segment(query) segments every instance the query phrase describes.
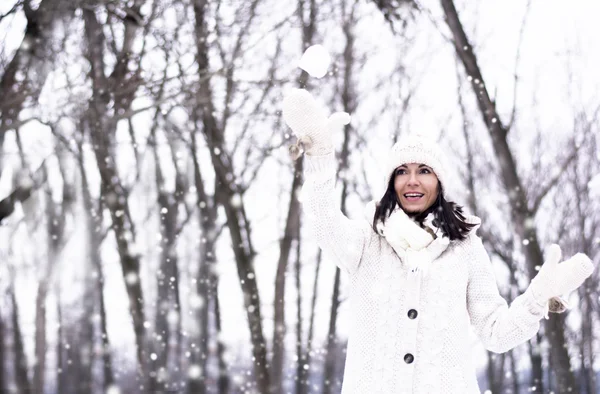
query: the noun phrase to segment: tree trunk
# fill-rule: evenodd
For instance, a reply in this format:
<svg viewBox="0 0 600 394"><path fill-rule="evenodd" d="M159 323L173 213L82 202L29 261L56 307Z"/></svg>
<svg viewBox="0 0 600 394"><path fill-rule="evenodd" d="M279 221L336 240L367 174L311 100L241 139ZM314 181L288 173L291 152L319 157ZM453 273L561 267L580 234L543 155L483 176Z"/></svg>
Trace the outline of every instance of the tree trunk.
<svg viewBox="0 0 600 394"><path fill-rule="evenodd" d="M594 231L598 227L594 225L593 208L589 210L591 206L589 184L595 173L593 167L586 162L583 155L578 155L575 159L576 163L569 178L574 188L576 197L574 202L577 214L577 224L578 232L575 244L578 249L589 256L594 256L593 244L594 232L590 233L585 229L589 226ZM594 367L595 362L594 347L594 326L595 322L592 316L594 309L593 301L594 277L584 283L579 291L581 310L583 317L581 324L580 354L581 360L581 380L584 386L582 391L590 394L597 393L596 386L597 379ZM587 141L588 153L591 157L595 154L596 147L595 140ZM583 179L578 170L578 165L582 165L585 169Z"/></svg>
<svg viewBox="0 0 600 394"><path fill-rule="evenodd" d="M274 312L273 353L271 362L272 384L272 393L280 393L283 389L283 373L286 368L285 356L285 337L286 333L285 308L285 285L287 268L293 240L298 239L300 230L300 203L297 196L303 181L303 156L294 162L293 169L292 183L290 191L290 197L284 234L280 242L280 253L277 268L275 283ZM307 10L304 9L304 1L297 1L297 12L302 28L302 51L312 45L315 36L318 10L315 0L311 1ZM305 87L309 75L303 70L297 80L299 87ZM297 379L302 378L298 374Z"/></svg>
<svg viewBox="0 0 600 394"><path fill-rule="evenodd" d="M218 280L215 273L216 265L216 251L217 233L216 229L217 211L217 205L214 197L207 194L197 155L197 143L195 129L190 134L191 139L190 152L193 164L194 180L197 196L197 204L199 208L199 218L201 237L198 275L196 289L198 296L202 302L196 309L196 316L199 325L196 335L197 346L192 353L191 358L192 365L200 365L200 376L189 375L188 388L188 394L203 394L207 391L206 383L208 375L208 364L209 356L208 345L210 332L209 319L210 306L214 304L218 346L219 368L218 387L223 383L222 393L226 393L228 389L227 367L221 369L224 364L222 357L224 349L220 335L220 318L218 314Z"/></svg>
<svg viewBox="0 0 600 394"><path fill-rule="evenodd" d="M48 285L45 278L39 282L36 298L35 309L35 344L34 353L35 360L33 378L33 392L43 394L44 392L44 388L46 364L46 315L45 304L47 293L47 289Z"/></svg>
<svg viewBox="0 0 600 394"><path fill-rule="evenodd" d="M102 387L104 392L108 391L108 388L112 386L115 380L113 374L110 341L107 329L106 320L106 311L103 293L104 277L99 254L97 249L96 252L91 252L97 256L91 258L98 273L98 277L96 283L96 293L98 298L100 310L100 326L102 342L102 359L103 381Z"/></svg>
<svg viewBox="0 0 600 394"><path fill-rule="evenodd" d="M247 219L240 189L232 177L235 173L232 161L228 156L224 141L224 130L219 127L214 112L212 88L210 84L208 54L208 23L209 17L207 0L195 0L194 9L196 21L195 28L197 52L196 54L200 80L198 96L202 98L200 109L202 122L202 130L209 148L217 182L217 199L224 208L236 263L239 278L244 296L244 304L250 329L254 372L257 384L256 389L262 393L269 393L271 389L269 369L266 352L266 343L263 330L259 295L253 263L256 253L252 245L250 225Z"/></svg>
<svg viewBox="0 0 600 394"><path fill-rule="evenodd" d="M285 351L285 337L286 333L285 308L285 286L287 267L293 240L298 238L299 228L299 224L300 206L297 198L302 182L303 161L301 157L300 159L294 162L294 168L287 217L283 237L280 242L280 252L275 281L274 311L273 352L271 363L271 369L273 376L272 389L272 393L282 392L283 388L283 372L286 368Z"/></svg>
<svg viewBox="0 0 600 394"><path fill-rule="evenodd" d="M0 312L0 392L8 391L5 374L6 354L6 347L4 339L7 331L4 322L3 318Z"/></svg>
<svg viewBox="0 0 600 394"><path fill-rule="evenodd" d="M81 177L81 186L86 223L86 233L89 257L92 268L96 275L93 285L95 291L93 295L98 300L99 312L99 321L102 344L102 363L103 379L102 388L105 393L114 382L114 378L112 370L112 365L110 343L106 322L106 311L103 294L104 278L102 263L100 253L100 249L102 241L101 236L102 225L101 210L97 208L90 193L90 187L84 165L82 144L78 145L78 166Z"/></svg>
<svg viewBox="0 0 600 394"><path fill-rule="evenodd" d="M504 384L504 375L505 354L494 354L488 351L487 356L487 372L488 386L489 390L493 393L499 393L503 392Z"/></svg>
<svg viewBox="0 0 600 394"><path fill-rule="evenodd" d="M199 267L198 278L196 284L196 291L200 300L202 300L201 304L195 307L195 316L198 322L198 328L195 333L194 339L198 346L191 350L190 364L200 368L200 373L188 375L188 394L203 394L207 391L209 350L208 347L210 328L209 323L209 309L213 300L217 298L216 289L210 290L209 275L210 267L216 263L214 256L215 247L213 241L209 242L205 237L211 237L203 232L203 245L201 245L201 255L199 263Z"/></svg>
<svg viewBox="0 0 600 394"><path fill-rule="evenodd" d="M101 179L101 194L110 213L112 224L129 301L129 308L132 319L137 351L138 371L144 375L147 370L147 356L145 352L146 338L144 324L145 320L144 301L140 277L140 256L133 253L131 245L135 242L135 227L131 220L127 198L128 194L117 172L115 152L115 135L118 119L115 115L130 107L139 83L137 74L128 72L134 39L139 26L135 18L126 18L124 40L114 69L109 78L104 73L106 68L104 58L105 39L102 27L96 17L94 10L85 7L82 11L84 21L87 50L86 55L91 67L92 95L86 115L86 119ZM132 15L139 15L140 4L136 4L127 10ZM115 104L115 108L110 107L111 99ZM123 92L128 93L124 98Z"/></svg>
<svg viewBox="0 0 600 394"><path fill-rule="evenodd" d="M531 392L538 393L543 393L544 381L544 376L542 366L541 341L542 339L539 333L528 342L529 350L529 355L531 363L531 375L530 380Z"/></svg>
<svg viewBox="0 0 600 394"><path fill-rule="evenodd" d="M355 35L353 30L354 22L354 11L355 3L349 14L343 4L342 12L344 18L343 25L343 29L346 40L343 54L344 58L343 80L341 98L344 111L350 113L354 113L357 105L356 94L353 88L355 53L354 49ZM323 393L327 394L331 393L335 377L335 358L337 354L337 342L336 323L339 305L340 269L336 268L331 307L330 320L326 349L325 370L323 381ZM340 156L340 164L338 170L339 175L349 168L350 139L352 131L351 125L344 127L344 136ZM342 188L340 209L343 214L347 215L346 203L348 192L348 181L344 178L340 180Z"/></svg>
<svg viewBox="0 0 600 394"><path fill-rule="evenodd" d="M596 386L596 372L594 368L595 359L594 350L594 321L591 317L593 312L593 306L591 296L591 290L586 286L580 294L583 293L584 305L582 309L583 315L588 317L582 320L581 335L582 333L581 344L582 368L582 380L587 387L587 393L592 394L597 393Z"/></svg>
<svg viewBox="0 0 600 394"><path fill-rule="evenodd" d="M14 374L17 393L22 394L30 393L31 391L30 381L28 375L28 369L22 334L21 331L19 319L19 310L12 284L9 288L10 297L12 306L11 313L11 319L14 356ZM3 334L2 338L5 338Z"/></svg>
<svg viewBox="0 0 600 394"><path fill-rule="evenodd" d="M87 267L84 279L86 285L84 291L82 303L83 312L79 320L80 322L74 336L79 342L73 350L80 362L74 369L78 371L76 383L76 391L80 393L93 393L94 389L93 372L93 354L96 342L94 318L97 300L97 291L96 284L97 280L93 275L94 270L90 260L85 262Z"/></svg>
<svg viewBox="0 0 600 394"><path fill-rule="evenodd" d="M512 382L512 394L519 394L520 392L519 374L518 369L516 363L516 358L514 353L514 349L509 352L510 363Z"/></svg>
<svg viewBox="0 0 600 394"><path fill-rule="evenodd" d="M180 318L178 260L175 246L178 233L178 220L179 206L185 193L180 173L176 166L176 186L173 195L166 192L166 187L156 143L156 130L158 126L158 120L159 108L156 113L150 135L150 142L154 156L157 197L157 206L160 219L161 248L159 269L157 273L157 304L155 320L155 332L158 336L154 344L156 360L151 361L151 368L154 373L150 375L149 388L150 392L172 390L174 378L170 374L168 363L170 353L179 361L180 335Z"/></svg>
<svg viewBox="0 0 600 394"><path fill-rule="evenodd" d="M300 236L298 236L296 247L297 252L296 255L296 260L294 265L295 283L297 297L296 308L297 313L296 320L296 357L297 361L296 370L296 394L302 394L306 393L306 385L309 383L303 379L305 375L304 371L306 365L306 370L308 370L309 366L304 358L302 331L302 302L301 279L301 255L300 251L301 247Z"/></svg>
<svg viewBox="0 0 600 394"><path fill-rule="evenodd" d="M47 345L46 330L47 319L46 314L46 302L52 279L53 272L61 251L66 241L64 236L66 217L73 201L73 197L69 180L63 178L63 200L61 205L55 203L52 198L52 191L48 185L45 186L46 213L47 257L42 275L39 280L36 302L35 314L35 347L34 351L36 360L34 368L33 383L33 391L42 394L44 391L45 381ZM47 171L45 166L43 171Z"/></svg>
<svg viewBox="0 0 600 394"><path fill-rule="evenodd" d="M322 251L319 249L317 256L314 280L313 285L308 332L306 351L304 357L305 362L310 368L314 368L312 364L313 343L314 329L314 323L316 311L316 303L318 291L318 281L321 263ZM303 369L302 372L301 379L306 382L306 388L308 389L310 382L310 373L309 369Z"/></svg>
<svg viewBox="0 0 600 394"><path fill-rule="evenodd" d="M518 175L514 158L509 148L506 137L508 130L503 124L497 112L495 102L491 99L487 90L475 55L463 28L452 0L441 0L442 5L447 23L453 36L456 53L465 68L466 72L471 78L471 82L483 120L489 132L500 169L500 175L511 205L511 220L517 233L522 240L527 240L528 244L524 248L529 276L533 278L537 272L535 267L543 265L543 257L538 240L536 228L525 225L534 214L528 210L527 198ZM578 385L571 367L564 336L564 315L552 314L549 320L544 321L545 330L550 342L550 356L554 361L557 386L559 392L567 391L578 392Z"/></svg>
<svg viewBox="0 0 600 394"><path fill-rule="evenodd" d="M67 343L65 340L64 327L67 326L63 318L62 306L61 304L60 287L56 285L57 323L58 321L57 332L56 352L57 360L57 369L56 378L57 392L62 393L67 393L67 387L68 371L64 356L65 350L65 346Z"/></svg>
<svg viewBox="0 0 600 394"><path fill-rule="evenodd" d="M326 347L326 352L322 388L322 394L331 394L335 381L336 376L335 372L336 368L336 358L337 336L336 329L337 317L339 305L340 269L336 267L333 291L331 302L331 306L329 326Z"/></svg>
<svg viewBox="0 0 600 394"><path fill-rule="evenodd" d="M3 169L3 145L6 131L19 127L19 116L24 104L28 99L33 102L37 102L41 90L52 69L56 52L52 50L52 43L55 34L57 21L62 20L65 24L73 17L78 1L42 0L36 10L32 9L29 1L24 2L24 10L27 23L23 40L11 60L6 66L0 80L0 176Z"/></svg>
<svg viewBox="0 0 600 394"><path fill-rule="evenodd" d="M219 376L218 379L218 394L229 394L230 381L228 369L224 358L225 346L221 336L222 329L221 324L221 320L219 300L218 296L215 294L214 300L215 318L217 334L217 351ZM216 283L216 276L213 283Z"/></svg>

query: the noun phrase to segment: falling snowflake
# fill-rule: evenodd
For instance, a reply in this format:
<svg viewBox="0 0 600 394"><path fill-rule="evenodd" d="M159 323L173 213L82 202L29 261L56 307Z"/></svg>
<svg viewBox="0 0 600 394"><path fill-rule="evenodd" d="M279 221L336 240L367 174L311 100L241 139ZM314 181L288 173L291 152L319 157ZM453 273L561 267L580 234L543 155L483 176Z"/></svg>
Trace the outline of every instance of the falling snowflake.
<svg viewBox="0 0 600 394"><path fill-rule="evenodd" d="M200 366L195 364L193 365L191 365L188 369L188 377L195 380L200 379L202 375L202 370Z"/></svg>
<svg viewBox="0 0 600 394"><path fill-rule="evenodd" d="M121 394L121 393L120 389L116 386L114 385L112 385L108 387L106 391L106 394Z"/></svg>
<svg viewBox="0 0 600 394"><path fill-rule="evenodd" d="M242 203L242 199L239 193L236 193L231 197L230 201L232 206L238 208L240 207Z"/></svg>
<svg viewBox="0 0 600 394"><path fill-rule="evenodd" d="M235 384L239 385L243 383L245 379L243 375L239 374L237 374L233 376L232 379Z"/></svg>
<svg viewBox="0 0 600 394"><path fill-rule="evenodd" d="M179 317L178 311L172 310L170 311L169 311L167 316L167 320L170 325L176 325L178 321Z"/></svg>
<svg viewBox="0 0 600 394"><path fill-rule="evenodd" d="M137 283L139 279L137 274L133 272L130 272L126 274L125 280L128 285L133 285Z"/></svg>
<svg viewBox="0 0 600 394"><path fill-rule="evenodd" d="M192 309L200 309L205 305L205 301L203 297L202 297L198 294L191 294L189 300L189 304Z"/></svg>

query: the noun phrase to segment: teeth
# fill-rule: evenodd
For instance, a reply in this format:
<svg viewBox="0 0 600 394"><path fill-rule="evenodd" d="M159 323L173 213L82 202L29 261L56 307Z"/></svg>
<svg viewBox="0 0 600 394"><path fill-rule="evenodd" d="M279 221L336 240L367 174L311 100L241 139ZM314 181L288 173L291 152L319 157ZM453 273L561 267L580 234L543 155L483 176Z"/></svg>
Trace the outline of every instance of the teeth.
<svg viewBox="0 0 600 394"><path fill-rule="evenodd" d="M420 197L423 195L421 194L405 194L405 196L410 197Z"/></svg>

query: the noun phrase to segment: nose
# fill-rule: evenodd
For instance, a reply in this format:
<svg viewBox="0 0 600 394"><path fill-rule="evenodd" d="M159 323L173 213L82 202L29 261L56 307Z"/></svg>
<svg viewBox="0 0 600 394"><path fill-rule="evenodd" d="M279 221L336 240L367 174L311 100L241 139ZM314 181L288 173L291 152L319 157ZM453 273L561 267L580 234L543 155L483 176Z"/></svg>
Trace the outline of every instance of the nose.
<svg viewBox="0 0 600 394"><path fill-rule="evenodd" d="M417 174L413 172L414 173L410 173L409 177L408 182L407 184L410 186L415 186L420 184L420 183L417 177Z"/></svg>

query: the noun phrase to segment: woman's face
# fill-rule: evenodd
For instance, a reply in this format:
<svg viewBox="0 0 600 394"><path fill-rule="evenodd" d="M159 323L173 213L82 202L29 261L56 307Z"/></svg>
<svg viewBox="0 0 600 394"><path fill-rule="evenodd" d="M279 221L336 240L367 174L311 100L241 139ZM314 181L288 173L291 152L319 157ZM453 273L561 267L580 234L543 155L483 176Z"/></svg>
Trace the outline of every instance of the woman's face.
<svg viewBox="0 0 600 394"><path fill-rule="evenodd" d="M438 179L431 168L423 164L412 163L402 165L395 170L394 188L402 207L406 212L415 213L419 213L425 211L436 201L438 193Z"/></svg>

